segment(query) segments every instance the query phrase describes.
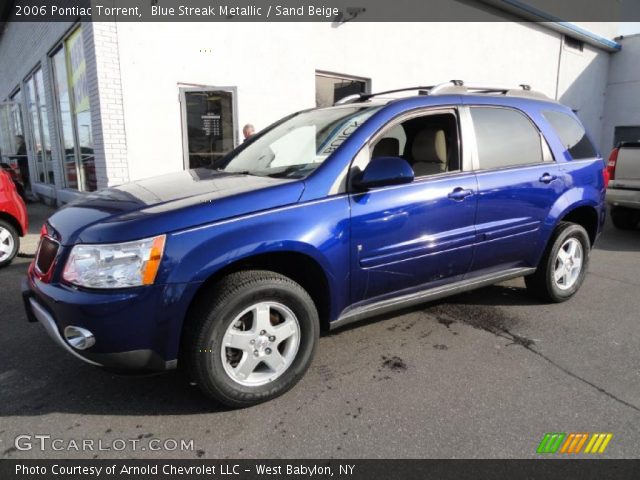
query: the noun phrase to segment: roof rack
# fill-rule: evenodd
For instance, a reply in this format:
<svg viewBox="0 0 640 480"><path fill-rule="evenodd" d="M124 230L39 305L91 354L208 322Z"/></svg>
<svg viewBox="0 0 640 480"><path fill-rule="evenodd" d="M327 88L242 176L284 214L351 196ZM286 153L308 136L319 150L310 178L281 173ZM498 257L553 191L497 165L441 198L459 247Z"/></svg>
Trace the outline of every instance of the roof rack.
<svg viewBox="0 0 640 480"><path fill-rule="evenodd" d="M374 93L361 93L350 95L339 100L333 105L339 105L366 101L374 97L389 94L417 90L419 95L444 95L451 94L455 95L474 94L489 94L521 97L550 100L548 96L541 92L537 91L531 89L530 85L524 84L520 84L518 87L465 83L461 80L452 80L450 81L436 85L428 86L410 87L385 91Z"/></svg>
<svg viewBox="0 0 640 480"><path fill-rule="evenodd" d="M417 89L419 95L427 95L434 86L425 86L409 87L397 89L388 90L374 93L360 93L349 95L340 99L333 104L338 105L366 101L374 97L383 95L403 92L408 91L416 91Z"/></svg>

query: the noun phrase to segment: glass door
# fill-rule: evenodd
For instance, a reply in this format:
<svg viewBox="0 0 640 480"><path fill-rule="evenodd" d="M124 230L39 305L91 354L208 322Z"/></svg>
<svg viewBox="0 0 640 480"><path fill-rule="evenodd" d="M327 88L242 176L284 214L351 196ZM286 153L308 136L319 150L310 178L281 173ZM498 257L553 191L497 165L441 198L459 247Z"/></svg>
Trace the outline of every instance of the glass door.
<svg viewBox="0 0 640 480"><path fill-rule="evenodd" d="M189 169L210 166L216 160L231 151L236 146L236 132L237 128L236 115L236 89L232 87L213 87L209 88L182 88L180 93L182 116L183 144L185 167Z"/></svg>

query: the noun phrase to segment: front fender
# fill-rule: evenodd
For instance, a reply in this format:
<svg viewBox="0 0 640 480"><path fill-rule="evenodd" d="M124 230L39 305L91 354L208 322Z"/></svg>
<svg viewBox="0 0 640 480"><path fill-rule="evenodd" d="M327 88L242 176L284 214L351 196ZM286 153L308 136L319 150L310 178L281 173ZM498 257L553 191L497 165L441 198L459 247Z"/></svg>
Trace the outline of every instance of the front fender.
<svg viewBox="0 0 640 480"><path fill-rule="evenodd" d="M349 204L346 196L342 195L318 201L304 203L240 217L174 233L168 236L164 260L166 277L158 281L169 284L199 284L205 281L227 266L254 256L282 252L293 252L310 257L324 270L331 298L330 318L334 318L347 305L349 298L349 289L345 287L349 277Z"/></svg>

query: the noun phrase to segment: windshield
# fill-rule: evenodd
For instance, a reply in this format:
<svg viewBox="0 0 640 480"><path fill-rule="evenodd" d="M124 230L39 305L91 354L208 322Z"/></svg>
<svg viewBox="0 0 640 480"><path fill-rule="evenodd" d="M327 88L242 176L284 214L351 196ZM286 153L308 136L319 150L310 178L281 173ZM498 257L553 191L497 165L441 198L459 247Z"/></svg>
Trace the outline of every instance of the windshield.
<svg viewBox="0 0 640 480"><path fill-rule="evenodd" d="M287 178L304 178L314 170L354 132L361 124L381 107L360 105L347 108L339 108L315 110L300 113L283 122L253 141L238 153L224 158L221 165L216 165L220 170L232 173L244 173L254 175Z"/></svg>

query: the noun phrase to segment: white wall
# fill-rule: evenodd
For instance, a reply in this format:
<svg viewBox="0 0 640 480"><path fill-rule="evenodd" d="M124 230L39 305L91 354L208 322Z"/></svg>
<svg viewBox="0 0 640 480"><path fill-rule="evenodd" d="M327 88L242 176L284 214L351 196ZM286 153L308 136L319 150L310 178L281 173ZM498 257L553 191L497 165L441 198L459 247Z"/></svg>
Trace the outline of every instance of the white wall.
<svg viewBox="0 0 640 480"><path fill-rule="evenodd" d="M182 85L238 86L239 127L250 121L259 129L293 111L313 106L315 101L315 69L370 78L373 91L406 86L431 84L452 79L514 85L526 83L576 108L597 142L600 136L609 54L586 45L582 53L566 52L560 35L536 24L507 22L491 23L353 23L337 26L327 23L241 23L227 24L205 23L121 23L117 25L129 171L131 179L180 170L183 165L181 122L178 89Z"/></svg>
<svg viewBox="0 0 640 480"><path fill-rule="evenodd" d="M640 126L640 34L631 36L626 36L620 40L623 49L612 57L606 96L606 106L602 140L603 150L609 150L613 147L615 126Z"/></svg>
<svg viewBox="0 0 640 480"><path fill-rule="evenodd" d="M607 81L611 56L594 47L584 44L584 50L581 52L563 45L559 53L561 59L560 66L557 98L564 104L575 110L598 148L600 148L601 136L603 125ZM606 155L608 149L604 148L602 154Z"/></svg>

